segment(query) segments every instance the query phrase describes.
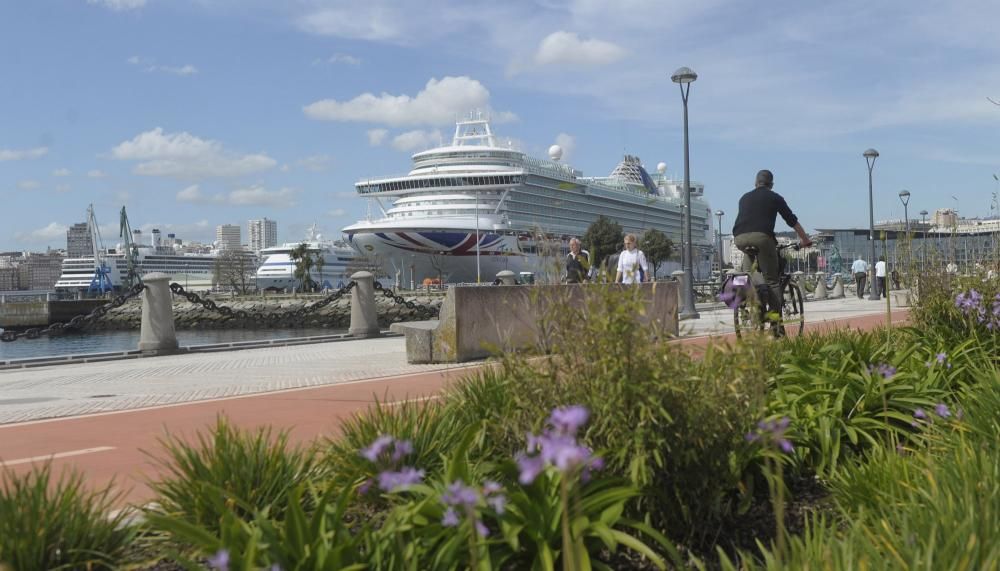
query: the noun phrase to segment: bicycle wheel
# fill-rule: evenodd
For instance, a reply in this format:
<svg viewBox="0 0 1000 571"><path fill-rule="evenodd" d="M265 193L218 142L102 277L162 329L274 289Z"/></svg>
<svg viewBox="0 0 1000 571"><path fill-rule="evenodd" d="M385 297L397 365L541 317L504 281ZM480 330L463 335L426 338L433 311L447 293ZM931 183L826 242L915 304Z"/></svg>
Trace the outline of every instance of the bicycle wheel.
<svg viewBox="0 0 1000 571"><path fill-rule="evenodd" d="M782 325L786 333L793 332L797 335L801 335L804 328L804 300L802 292L798 285L793 282L789 281L783 289L782 318Z"/></svg>
<svg viewBox="0 0 1000 571"><path fill-rule="evenodd" d="M765 317L763 308L761 304L758 296L752 287L746 287L742 302L734 308L733 320L736 337L740 340L743 331L759 331L763 330Z"/></svg>

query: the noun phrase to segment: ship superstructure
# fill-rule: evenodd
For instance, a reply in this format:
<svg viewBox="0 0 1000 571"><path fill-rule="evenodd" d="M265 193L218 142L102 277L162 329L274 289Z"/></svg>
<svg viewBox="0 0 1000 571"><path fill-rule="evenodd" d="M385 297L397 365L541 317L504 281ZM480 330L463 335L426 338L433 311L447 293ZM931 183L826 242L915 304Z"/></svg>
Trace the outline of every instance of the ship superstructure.
<svg viewBox="0 0 1000 571"><path fill-rule="evenodd" d="M357 257L356 251L344 242L326 240L317 232L315 225L310 228L305 240L298 242L291 242L261 250L260 256L263 261L256 272L257 288L262 289L290 290L302 288L301 280L295 276L297 261L292 259L292 251L304 243L307 247L306 251L315 260L322 259L321 263L315 265L311 272L311 278L324 289L337 288L348 282L351 268Z"/></svg>
<svg viewBox="0 0 1000 571"><path fill-rule="evenodd" d="M683 215L682 184L667 178L662 163L656 175L650 175L636 156L627 155L608 177L588 177L561 161L563 151L555 144L549 151L549 160L536 159L508 145L499 144L488 120L479 116L457 122L452 144L412 155L412 170L405 175L367 179L354 184L358 195L370 200L369 217L343 229L351 245L405 283L440 278L448 282L491 281L500 270L543 272L559 258L571 236L582 237L589 225L603 215L621 224L625 231L639 234L652 227L664 232L680 246ZM707 275L712 244L710 234L711 219L701 183L692 183L692 224L696 264Z"/></svg>

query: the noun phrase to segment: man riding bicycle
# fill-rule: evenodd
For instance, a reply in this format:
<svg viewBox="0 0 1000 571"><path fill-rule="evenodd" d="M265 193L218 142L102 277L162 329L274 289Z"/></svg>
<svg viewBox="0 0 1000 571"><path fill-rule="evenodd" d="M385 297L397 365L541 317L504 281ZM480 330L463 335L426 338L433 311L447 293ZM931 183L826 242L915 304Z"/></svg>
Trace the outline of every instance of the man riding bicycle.
<svg viewBox="0 0 1000 571"><path fill-rule="evenodd" d="M769 311L781 311L780 269L777 245L774 229L777 215L780 214L786 223L796 231L803 247L811 247L812 243L783 197L773 191L773 174L768 170L761 170L756 174L755 189L744 194L739 201L739 211L733 228L734 244L744 253L748 247L756 248L758 268L769 287L770 299L765 301ZM751 256L745 255L743 259L743 270L749 272L752 268Z"/></svg>

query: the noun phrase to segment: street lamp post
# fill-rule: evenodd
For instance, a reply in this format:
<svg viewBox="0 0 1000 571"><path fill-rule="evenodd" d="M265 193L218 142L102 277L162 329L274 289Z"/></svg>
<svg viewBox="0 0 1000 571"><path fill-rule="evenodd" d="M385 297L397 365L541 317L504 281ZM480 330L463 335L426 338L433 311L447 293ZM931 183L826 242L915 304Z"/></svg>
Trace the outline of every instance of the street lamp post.
<svg viewBox="0 0 1000 571"><path fill-rule="evenodd" d="M926 217L928 214L928 210L921 210L920 213L922 221L923 234L923 238L921 246L921 271L923 271L925 267L926 261L926 252L927 232Z"/></svg>
<svg viewBox="0 0 1000 571"><path fill-rule="evenodd" d="M910 259L910 244L908 210L908 202L910 198L910 192L904 189L899 192L898 195L904 207L904 221L905 235L904 239L906 247L906 257L907 271L909 271ZM897 239L897 252L898 250L898 241Z"/></svg>
<svg viewBox="0 0 1000 571"><path fill-rule="evenodd" d="M872 148L868 148L863 154L866 160L868 169L869 189L870 225L869 241L870 245L869 251L871 267L871 290L869 299L873 301L878 301L880 297L876 280L875 267L876 260L875 253L874 219L873 198L873 190L872 173L875 161L879 155L878 151Z"/></svg>
<svg viewBox="0 0 1000 571"><path fill-rule="evenodd" d="M683 271L685 275L684 286L684 308L678 316L682 319L695 319L700 317L696 310L695 303L693 281L692 224L689 153L688 120L688 97L691 83L697 79L697 74L688 67L681 67L672 74L671 80L679 85L683 103L684 131L684 184L683 188L685 209L684 229L685 251Z"/></svg>
<svg viewBox="0 0 1000 571"><path fill-rule="evenodd" d="M722 247L722 218L725 212L720 209L714 212L718 220L717 229L718 265L719 263L719 276L720 282L724 282L723 261L724 259Z"/></svg>

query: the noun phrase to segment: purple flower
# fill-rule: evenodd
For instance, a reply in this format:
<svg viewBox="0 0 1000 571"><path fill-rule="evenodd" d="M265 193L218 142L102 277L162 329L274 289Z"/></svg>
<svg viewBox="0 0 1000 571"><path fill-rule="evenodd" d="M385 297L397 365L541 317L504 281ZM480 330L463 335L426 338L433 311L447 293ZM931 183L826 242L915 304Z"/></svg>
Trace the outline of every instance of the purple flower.
<svg viewBox="0 0 1000 571"><path fill-rule="evenodd" d="M483 489L482 490L484 495L489 495L498 493L502 491L502 487L499 483L490 480L486 480L483 485Z"/></svg>
<svg viewBox="0 0 1000 571"><path fill-rule="evenodd" d="M405 489L412 485L420 483L424 476L424 471L415 469L411 467L404 467L398 471L388 470L380 473L378 476L379 487L386 492L391 492Z"/></svg>
<svg viewBox="0 0 1000 571"><path fill-rule="evenodd" d="M392 456L392 461L397 462L401 461L406 456L413 452L413 446L411 441L407 440L396 440L394 444L394 448Z"/></svg>
<svg viewBox="0 0 1000 571"><path fill-rule="evenodd" d="M517 462L520 471L519 478L520 483L527 485L532 483L544 469L545 464L543 460L540 456L528 456L520 453L517 457Z"/></svg>
<svg viewBox="0 0 1000 571"><path fill-rule="evenodd" d="M774 420L766 421L762 420L757 423L757 428L755 431L748 433L745 437L748 442L759 442L775 446L782 451L786 453L791 453L794 449L793 444L784 436L790 425L790 417L783 417L774 422Z"/></svg>
<svg viewBox="0 0 1000 571"><path fill-rule="evenodd" d="M207 561L208 565L213 569L219 571L228 571L230 558L230 554L227 550L223 549L217 552L214 556L210 557Z"/></svg>
<svg viewBox="0 0 1000 571"><path fill-rule="evenodd" d="M465 485L461 480L456 480L441 497L442 502L450 506L455 506L474 507L479 498L478 492L474 489Z"/></svg>
<svg viewBox="0 0 1000 571"><path fill-rule="evenodd" d="M946 363L945 362L947 358L947 354L943 352L937 354L936 357L937 362L940 364Z"/></svg>
<svg viewBox="0 0 1000 571"><path fill-rule="evenodd" d="M485 538L489 536L490 534L489 530L482 521L476 520L475 524L475 528L479 536Z"/></svg>
<svg viewBox="0 0 1000 571"><path fill-rule="evenodd" d="M502 515L505 511L507 501L506 496L499 494L488 497L486 501L489 506L493 508L494 512L498 515Z"/></svg>
<svg viewBox="0 0 1000 571"><path fill-rule="evenodd" d="M392 436L385 435L381 435L368 447L361 450L360 453L365 458L374 463L378 461L379 457L392 445L395 440Z"/></svg>
<svg viewBox="0 0 1000 571"><path fill-rule="evenodd" d="M442 525L446 527L454 527L458 525L460 521L457 513L453 507L448 507L442 519Z"/></svg>
<svg viewBox="0 0 1000 571"><path fill-rule="evenodd" d="M943 403L938 403L935 407L935 413L939 416L943 418L947 418L951 416L951 413L947 405Z"/></svg>
<svg viewBox="0 0 1000 571"><path fill-rule="evenodd" d="M877 365L869 365L869 373L873 375L877 374L882 375L886 379L890 379L896 374L897 370L896 368L884 363Z"/></svg>
<svg viewBox="0 0 1000 571"><path fill-rule="evenodd" d="M567 435L575 435L579 428L583 426L588 421L589 413L585 407L577 405L555 409L551 414L549 422L556 432Z"/></svg>
<svg viewBox="0 0 1000 571"><path fill-rule="evenodd" d="M374 482L371 478L367 479L359 486L357 491L359 495L364 495L368 493L374 484Z"/></svg>
<svg viewBox="0 0 1000 571"><path fill-rule="evenodd" d="M923 408L918 407L914 410L913 415L915 418L920 419L926 419L927 415Z"/></svg>

